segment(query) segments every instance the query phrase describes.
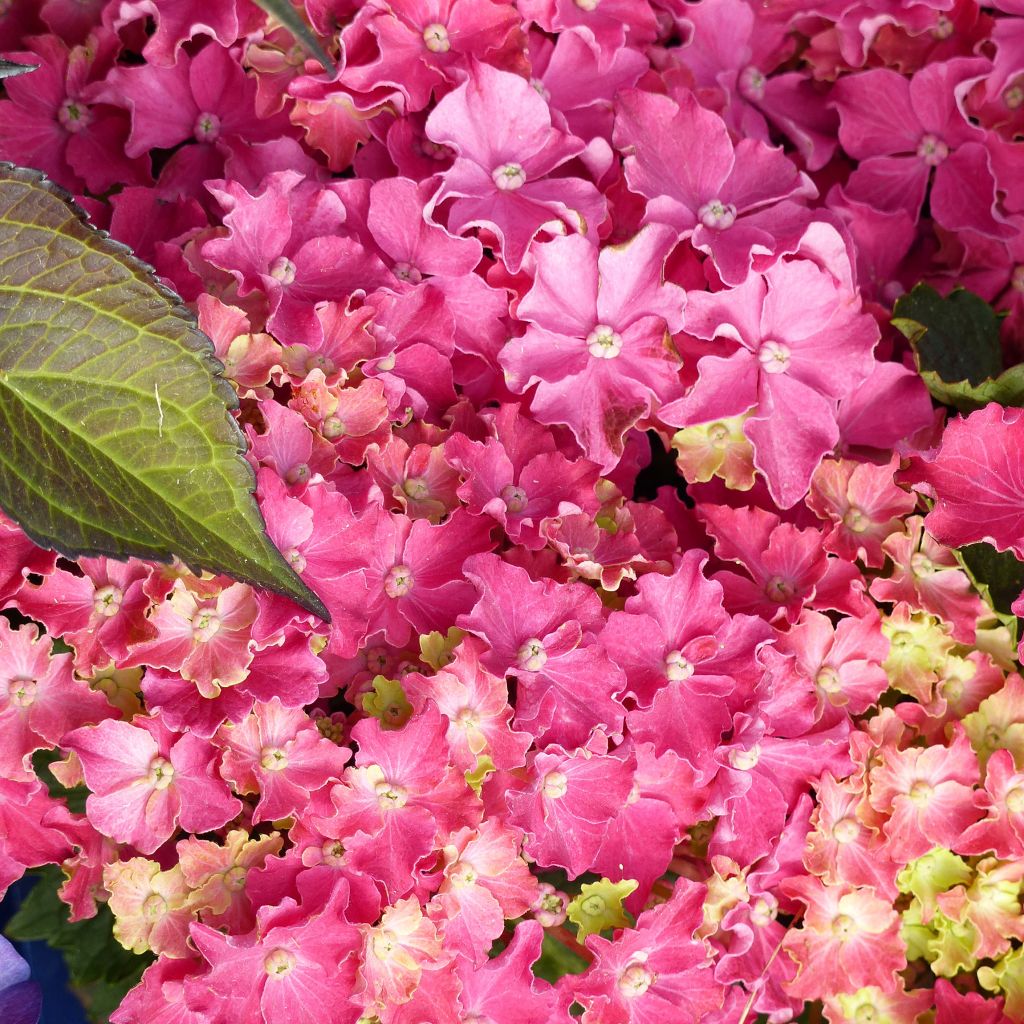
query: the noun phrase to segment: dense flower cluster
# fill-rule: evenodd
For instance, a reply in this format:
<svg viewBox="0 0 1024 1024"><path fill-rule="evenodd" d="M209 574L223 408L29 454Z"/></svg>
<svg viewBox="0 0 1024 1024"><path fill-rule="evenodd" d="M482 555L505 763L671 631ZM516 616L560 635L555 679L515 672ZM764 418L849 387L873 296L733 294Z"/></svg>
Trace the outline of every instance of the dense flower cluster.
<svg viewBox="0 0 1024 1024"><path fill-rule="evenodd" d="M1002 310L1006 351L1024 353L1024 8L1019 0L777 0L308 0L298 6L338 65L329 75L249 0L8 0L0 6L4 54L41 67L7 83L0 109L0 157L43 169L192 304L238 392L259 499L272 539L332 613L328 625L280 597L178 567L55 558L0 521L0 890L38 864L60 863L73 919L108 901L122 945L158 957L112 1018L117 1024L549 1024L581 1012L584 1024L787 1022L818 1000L831 1024L1024 1021L1024 690L1009 629L963 569L955 548L983 540L1024 559L1024 416L996 405L944 423L889 320L893 300L922 278L945 292L961 281ZM31 758L57 749L48 773L90 793L81 815L49 792ZM556 941L588 965L551 983L531 969ZM679 488L647 464L674 451Z"/></svg>

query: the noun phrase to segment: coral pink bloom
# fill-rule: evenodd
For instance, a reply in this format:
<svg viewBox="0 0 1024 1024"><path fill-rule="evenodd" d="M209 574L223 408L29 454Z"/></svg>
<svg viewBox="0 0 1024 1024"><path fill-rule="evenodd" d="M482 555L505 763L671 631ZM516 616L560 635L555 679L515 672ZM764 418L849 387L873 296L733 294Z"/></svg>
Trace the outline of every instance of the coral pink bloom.
<svg viewBox="0 0 1024 1024"><path fill-rule="evenodd" d="M849 394L870 374L879 333L874 319L859 310L859 301L848 298L830 273L809 260L790 260L777 263L763 275L753 273L738 287L717 292L688 292L686 331L704 340L718 340L725 354L704 356L698 363L699 380L687 396L664 407L659 416L671 425L687 426L728 418L754 410L742 429L754 447L754 464L764 475L773 498L783 509L792 506L806 493L816 466L840 439L835 402Z"/></svg>
<svg viewBox="0 0 1024 1024"><path fill-rule="evenodd" d="M671 230L651 225L625 245L598 250L580 235L556 239L533 250L536 268L533 286L520 302L516 315L530 324L522 338L511 338L499 355L511 388L520 393L536 384L530 412L543 424L565 423L570 428L587 457L609 472L623 455L624 435L662 403L678 395L677 360L667 344L667 335L681 328L685 294L678 286L663 283L663 264L675 239Z"/></svg>
<svg viewBox="0 0 1024 1024"><path fill-rule="evenodd" d="M343 784L332 788L330 811L314 816L314 824L323 834L344 839L347 864L379 881L391 898L403 896L413 889L415 865L454 831L464 826L475 826L481 818L480 803L466 782L464 772L453 768L446 738L448 724L430 701L399 730L383 730L375 718L364 719L353 728L353 738L359 745L355 767L346 770Z"/></svg>
<svg viewBox="0 0 1024 1024"><path fill-rule="evenodd" d="M726 506L706 505L699 512L715 542L715 552L721 560L740 563L750 575L747 579L730 570L719 571L714 577L724 588L727 606L734 611L757 613L770 621L781 619L793 621L798 617L805 603L812 599L828 568L827 558L821 547L820 536L814 529L801 530L789 523L781 523L778 516L755 507L736 509Z"/></svg>
<svg viewBox="0 0 1024 1024"><path fill-rule="evenodd" d="M426 134L433 142L451 147L457 154L453 166L442 174L442 184L426 209L428 213L445 200L452 200L447 227L458 235L473 227L487 227L498 236L502 261L513 274L519 270L531 240L542 230L594 232L605 216L605 199L590 182L574 177L546 178L551 172L585 150L584 141L552 127L551 112L543 99L523 77L474 61L466 82L442 99L427 119Z"/></svg>
<svg viewBox="0 0 1024 1024"><path fill-rule="evenodd" d="M777 649L794 656L797 672L816 686L822 705L830 704L847 708L852 715L864 714L890 685L882 665L889 652L889 643L881 632L879 615L875 612L861 618L845 617L835 627L827 616L816 611L804 610L798 622L778 638Z"/></svg>
<svg viewBox="0 0 1024 1024"><path fill-rule="evenodd" d="M567 745L584 745L595 727L603 726L606 732L616 732L622 724L623 708L614 695L622 689L622 673L608 658L597 639L603 624L601 602L593 590L582 584L560 585L549 579L534 581L524 569L514 566L491 554L468 559L463 572L475 584L479 597L470 614L459 617L459 626L484 638L491 650L481 660L492 671L518 679L516 725L541 738Z"/></svg>
<svg viewBox="0 0 1024 1024"><path fill-rule="evenodd" d="M0 511L0 604L5 605L17 592L24 582L25 577L31 573L46 576L53 571L57 553L42 549L33 544L15 523L10 520Z"/></svg>
<svg viewBox="0 0 1024 1024"><path fill-rule="evenodd" d="M833 524L823 540L827 550L850 560L860 558L870 567L881 568L886 560L881 544L889 535L900 529L901 519L915 508L917 497L896 485L892 477L899 464L895 455L883 466L846 460L824 459L813 474L807 505L822 519Z"/></svg>
<svg viewBox="0 0 1024 1024"><path fill-rule="evenodd" d="M10 78L4 90L7 99L0 101L0 149L6 159L42 170L63 186L76 192L88 188L98 194L120 184L142 184L150 181L148 162L137 153L124 153L130 124L124 112L106 102L97 102L97 89L103 89L102 81L117 53L110 35L94 38L91 44L69 48L55 36L35 36L30 40L32 49L6 55L17 62L39 65L29 79Z"/></svg>
<svg viewBox="0 0 1024 1024"><path fill-rule="evenodd" d="M640 914L635 927L622 930L612 941L596 935L588 936L586 943L595 956L594 964L572 986L575 999L585 1007L581 1020L586 1024L657 1024L670 1020L685 1020L696 1024L721 1006L724 988L714 979L710 946L693 936L703 921L704 886L685 879L679 879L670 900Z"/></svg>
<svg viewBox="0 0 1024 1024"><path fill-rule="evenodd" d="M276 907L260 907L255 931L246 935L226 935L204 924L192 924L191 937L211 970L186 982L186 1002L212 1024L280 1024L287 1021L297 1024L355 1024L361 1010L349 999L355 983L358 932L342 916L348 897L348 884L339 879L326 903L312 912L288 896Z"/></svg>
<svg viewBox="0 0 1024 1024"><path fill-rule="evenodd" d="M978 855L990 853L1001 859L1018 860L1024 857L1024 773L1017 771L1010 750L998 749L989 758L986 770L984 790L975 793L975 801L987 816L969 827L958 842L957 851L965 855Z"/></svg>
<svg viewBox="0 0 1024 1024"><path fill-rule="evenodd" d="M888 992L896 985L896 974L907 966L906 952L899 933L900 917L889 901L880 899L869 889L858 890L848 885L826 886L814 876L793 877L782 884L784 890L805 904L807 908L800 926L787 932L782 948L799 966L799 974L787 987L790 994L800 999L811 1000L835 993L853 991L871 985Z"/></svg>
<svg viewBox="0 0 1024 1024"><path fill-rule="evenodd" d="M529 834L524 851L541 866L562 866L572 879L592 867L609 823L629 796L633 783L633 769L627 762L616 756L596 755L584 750L569 753L556 745L536 754L530 767L528 788L506 793L510 822Z"/></svg>
<svg viewBox="0 0 1024 1024"><path fill-rule="evenodd" d="M592 6L588 3L582 6L574 0L522 0L521 13L524 18L534 21L547 32L562 35L575 31L595 41L607 58L627 48L642 50L655 40L658 26L654 11L642 0L613 0Z"/></svg>
<svg viewBox="0 0 1024 1024"><path fill-rule="evenodd" d="M27 781L34 777L28 758L36 749L57 747L66 732L81 725L94 723L112 715L113 710L102 693L92 691L85 682L74 678L71 671L71 655L65 653L52 655L52 642L48 636L40 637L36 626L30 623L14 631L6 617L0 617L0 776Z"/></svg>
<svg viewBox="0 0 1024 1024"><path fill-rule="evenodd" d="M52 635L61 637L75 649L75 668L84 675L91 675L94 669L104 667L112 660L119 662L126 658L128 646L154 636L155 630L145 617L150 605L150 597L143 588L150 576L150 567L132 558L126 563L101 558L82 558L77 563L83 572L81 576L59 569L44 578L39 585L27 583L18 594L17 606L25 614L43 623Z"/></svg>
<svg viewBox="0 0 1024 1024"><path fill-rule="evenodd" d="M933 169L934 175L929 205L932 218L950 231L969 229L997 238L1011 237L1015 231L996 207L996 182L985 145L985 131L965 118L957 100L957 87L990 71L990 63L981 58L959 58L927 65L909 78L885 67L841 77L832 93L841 118L839 137L845 151L859 163L845 188L850 197L885 211L904 209L917 216Z"/></svg>
<svg viewBox="0 0 1024 1024"><path fill-rule="evenodd" d="M513 920L527 913L538 896L538 884L520 853L522 834L490 817L482 822L476 830L466 828L453 835L444 850L445 862L444 879L433 901L443 914L446 941L479 966L486 962L492 945L505 928L505 920Z"/></svg>
<svg viewBox="0 0 1024 1024"><path fill-rule="evenodd" d="M50 797L44 785L37 779L27 782L19 782L0 777L0 900L5 895L9 886L23 875L26 869L52 863L59 864L72 854L72 846L62 829L42 823L53 813L62 809L62 804Z"/></svg>
<svg viewBox="0 0 1024 1024"><path fill-rule="evenodd" d="M762 671L753 658L758 646L771 638L770 628L747 616L734 620L724 611L722 586L705 578L706 552L694 550L686 552L671 575L647 574L637 582L635 594L627 599L624 610L613 612L602 634L602 643L612 660L626 672L628 692L641 707L649 707L657 692L673 683L685 683L688 691L724 697L734 689L736 678L754 680Z"/></svg>
<svg viewBox="0 0 1024 1024"><path fill-rule="evenodd" d="M86 807L87 816L98 830L122 843L129 843L145 854L151 854L174 833L179 824L188 832L201 833L221 827L241 810L241 802L231 796L225 783L215 773L217 750L210 743L195 736L172 733L157 715L135 718L132 723L107 720L95 726L76 729L65 736L60 745L78 754L90 793Z"/></svg>
<svg viewBox="0 0 1024 1024"><path fill-rule="evenodd" d="M177 150L161 174L161 183L174 182L191 194L199 197L203 181L221 177L225 160L217 141L235 135L251 142L273 139L291 131L283 113L262 120L254 115L256 85L226 48L210 42L193 57L180 50L172 67L144 64L134 68L114 67L96 93L96 100L128 109L131 119L131 135L124 150L129 157L137 157L154 149L171 149L186 141L192 143Z"/></svg>
<svg viewBox="0 0 1024 1024"><path fill-rule="evenodd" d="M881 751L881 763L870 772L869 803L876 811L889 816L883 828L887 837L890 856L899 863L904 864L922 855L936 845L957 850L960 837L981 815L973 800L973 786L979 782L978 760L962 727L957 725L950 746L915 747L900 751L885 746Z"/></svg>
<svg viewBox="0 0 1024 1024"><path fill-rule="evenodd" d="M473 515L490 515L502 524L508 537L517 544L536 550L544 547L543 526L548 520L576 512L596 513L598 505L594 490L599 475L599 467L585 459L570 460L557 450L551 432L525 417L519 404L505 404L488 419L496 435L477 442L461 432L453 434L445 443L445 457L464 479L457 493Z"/></svg>
<svg viewBox="0 0 1024 1024"><path fill-rule="evenodd" d="M935 491L936 503L925 519L925 527L937 540L952 547L985 540L1002 551L1010 550L1024 561L1024 412L991 403L968 417L951 419L943 433L941 449L934 461L921 466L921 476Z"/></svg>
<svg viewBox="0 0 1024 1024"><path fill-rule="evenodd" d="M275 696L267 702L258 704L253 713L240 724L223 726L217 735L217 742L224 747L222 775L231 782L239 793L258 793L260 798L253 814L253 822L278 820L307 807L311 793L339 778L351 754L324 737L304 710L285 708Z"/></svg>
<svg viewBox="0 0 1024 1024"><path fill-rule="evenodd" d="M232 686L243 680L253 656L250 646L251 628L258 611L255 595L249 585L234 583L221 590L217 585L195 580L191 586L183 579L177 579L167 599L157 606L149 621L156 634L152 639L144 639L131 645L128 656L118 667L145 665L178 671L184 679L194 682L204 697L216 697L222 687Z"/></svg>
<svg viewBox="0 0 1024 1024"><path fill-rule="evenodd" d="M540 957L544 933L538 922L527 920L516 925L511 940L498 956L477 965L467 957L457 957L453 965L461 984L459 999L463 1013L462 1020L490 1020L498 1024L548 1024L561 1018L559 1011L567 999L554 988L534 975L531 967Z"/></svg>
<svg viewBox="0 0 1024 1024"><path fill-rule="evenodd" d="M645 221L668 225L683 237L691 237L694 247L710 254L724 283L737 286L746 278L756 256L771 256L794 249L810 217L792 202L780 204L785 199L813 198L818 192L807 176L779 149L747 137L734 146L722 117L701 105L691 91L681 92L677 101L661 94L632 90L617 98L615 146L625 153L625 172L630 188L648 199Z"/></svg>
<svg viewBox="0 0 1024 1024"><path fill-rule="evenodd" d="M975 591L970 579L961 567L953 551L936 541L924 528L925 520L917 515L907 519L902 530L891 535L883 544L883 551L892 561L892 570L887 578L878 578L871 583L870 592L876 601L890 603L905 602L916 610L924 610L952 624L954 638L965 643L973 643L977 619L989 613L989 609Z"/></svg>

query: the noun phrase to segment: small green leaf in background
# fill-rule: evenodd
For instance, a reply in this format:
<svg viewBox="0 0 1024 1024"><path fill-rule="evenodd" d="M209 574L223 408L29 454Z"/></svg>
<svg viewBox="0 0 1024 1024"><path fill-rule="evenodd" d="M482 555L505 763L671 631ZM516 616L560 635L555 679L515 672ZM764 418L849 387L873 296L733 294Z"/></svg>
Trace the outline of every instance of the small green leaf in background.
<svg viewBox="0 0 1024 1024"><path fill-rule="evenodd" d="M102 555L168 561L176 555L194 570L210 570L282 593L327 620L328 612L270 541L253 495L254 475L243 457L245 440L228 409L238 403L207 338L196 329L190 314L127 249L89 226L80 210L37 172L0 164L0 437L0 506L39 544L69 556Z"/></svg>
<svg viewBox="0 0 1024 1024"><path fill-rule="evenodd" d="M103 1023L131 987L137 984L142 972L154 958L151 954L137 956L124 949L113 937L113 916L108 907L101 905L95 917L74 923L68 922L69 909L59 898L56 892L65 879L59 868L51 865L38 872L39 879L6 927L6 935L15 941L42 941L63 954L71 983L82 998L92 1019Z"/></svg>
<svg viewBox="0 0 1024 1024"><path fill-rule="evenodd" d="M38 69L39 65L31 64L21 64L1 58L0 59L0 79L4 79L21 75Z"/></svg>
<svg viewBox="0 0 1024 1024"><path fill-rule="evenodd" d="M315 59L319 61L329 75L333 76L336 72L335 66L320 44L318 39L289 0L255 0L256 5L273 17L294 36L297 41L303 44Z"/></svg>
<svg viewBox="0 0 1024 1024"><path fill-rule="evenodd" d="M1018 560L1012 552L999 552L992 545L981 542L959 548L959 556L978 589L987 593L994 609L1004 615L1011 615L1011 605L1024 591L1024 563Z"/></svg>
<svg viewBox="0 0 1024 1024"><path fill-rule="evenodd" d="M533 966L532 970L535 975L554 984L562 977L569 974L580 974L589 966L588 962L550 935L544 934L541 957Z"/></svg>
<svg viewBox="0 0 1024 1024"><path fill-rule="evenodd" d="M999 331L999 317L987 302L966 289L956 288L945 298L929 285L921 283L898 300L895 306L892 323L911 343L919 371L933 397L940 402L969 412L994 401L1007 406L1024 405L1024 364L1004 370Z"/></svg>

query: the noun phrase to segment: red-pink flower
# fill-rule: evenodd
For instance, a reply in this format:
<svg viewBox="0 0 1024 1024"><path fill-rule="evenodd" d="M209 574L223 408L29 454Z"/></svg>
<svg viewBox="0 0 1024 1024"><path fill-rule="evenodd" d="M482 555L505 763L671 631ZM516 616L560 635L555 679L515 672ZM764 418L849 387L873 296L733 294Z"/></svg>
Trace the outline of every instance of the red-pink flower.
<svg viewBox="0 0 1024 1024"><path fill-rule="evenodd" d="M175 831L179 824L189 832L201 833L221 827L238 813L242 807L216 772L217 750L207 741L191 735L172 733L158 715L135 718L131 723L108 720L97 725L76 729L62 738L61 746L78 754L90 794L85 808L90 821L103 833L146 854L154 853Z"/></svg>
<svg viewBox="0 0 1024 1024"><path fill-rule="evenodd" d="M584 141L553 127L549 107L524 77L474 61L465 82L441 100L427 119L426 134L433 142L451 147L457 155L453 166L442 174L442 183L428 205L428 212L447 200L452 200L447 219L448 228L459 235L472 227L486 227L497 235L502 260L511 272L518 272L530 242L540 230L594 232L605 216L605 199L589 181L576 177L548 178L550 173L585 150Z"/></svg>
<svg viewBox="0 0 1024 1024"><path fill-rule="evenodd" d="M667 335L682 327L683 290L663 281L663 265L674 240L672 231L651 225L625 245L598 250L580 235L556 239L534 249L535 271L533 286L518 305L517 315L529 324L524 336L509 340L499 356L512 388L521 393L536 384L530 405L533 415L544 424L564 423L570 428L587 457L608 473L622 457L625 433L678 393L678 362L667 342Z"/></svg>

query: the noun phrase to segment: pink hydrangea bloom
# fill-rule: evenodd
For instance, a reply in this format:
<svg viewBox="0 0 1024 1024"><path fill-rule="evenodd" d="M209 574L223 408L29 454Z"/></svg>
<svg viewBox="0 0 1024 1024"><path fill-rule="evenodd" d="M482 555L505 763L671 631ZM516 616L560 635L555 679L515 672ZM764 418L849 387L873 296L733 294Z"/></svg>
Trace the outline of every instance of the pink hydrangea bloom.
<svg viewBox="0 0 1024 1024"><path fill-rule="evenodd" d="M57 747L66 732L81 725L94 723L110 716L113 711L103 694L90 690L86 683L72 677L70 653L52 655L52 644L48 636L40 637L36 625L27 624L14 631L6 618L0 617L0 776L26 781L34 778L28 758L36 749Z"/></svg>
<svg viewBox="0 0 1024 1024"><path fill-rule="evenodd" d="M595 232L605 215L605 200L591 183L579 177L548 178L550 173L584 151L584 141L553 127L549 107L524 77L474 61L465 82L441 100L427 119L426 134L434 143L448 146L456 152L454 165L443 173L441 185L428 205L428 213L447 200L452 200L446 224L456 235L478 225L492 230L498 238L501 258L512 273L518 272L531 240L542 230Z"/></svg>
<svg viewBox="0 0 1024 1024"><path fill-rule="evenodd" d="M713 978L710 950L705 941L694 936L703 919L704 886L680 878L670 900L640 914L635 929L623 929L612 941L595 935L585 941L595 957L592 967L572 985L574 998L585 1007L581 1020L588 1024L649 1024L678 1017L698 1022L722 1005L723 989Z"/></svg>
<svg viewBox="0 0 1024 1024"><path fill-rule="evenodd" d="M626 154L623 166L630 188L648 199L645 221L669 225L682 237L689 237L696 248L710 254L725 284L742 284L756 257L770 257L794 248L808 220L790 199L814 198L817 189L782 151L747 137L734 146L725 122L712 110L702 106L691 91L679 92L676 98L637 90L622 93L616 104L615 145Z"/></svg>
<svg viewBox="0 0 1024 1024"><path fill-rule="evenodd" d="M514 390L521 392L536 384L530 407L540 422L567 424L587 456L608 473L622 457L625 433L678 392L677 363L666 343L666 335L681 328L684 292L663 280L663 265L673 240L671 231L652 225L624 246L608 247L599 251L580 235L557 239L534 250L535 272L533 285L518 305L518 316L529 324L523 337L510 340L499 357Z"/></svg>
<svg viewBox="0 0 1024 1024"><path fill-rule="evenodd" d="M90 794L85 808L90 820L103 833L148 855L157 850L180 826L191 832L204 832L221 827L240 811L241 805L216 773L216 749L207 741L194 736L172 733L157 714L134 719L131 723L108 720L96 725L77 729L62 737L61 746L77 753Z"/></svg>
<svg viewBox="0 0 1024 1024"><path fill-rule="evenodd" d="M351 754L324 737L303 711L284 707L278 697L256 706L252 714L237 725L230 724L222 727L216 738L224 750L221 773L241 793L259 793L259 798L253 816L254 822L279 820L307 807L311 793L340 777Z"/></svg>
<svg viewBox="0 0 1024 1024"><path fill-rule="evenodd" d="M742 428L754 447L754 464L764 475L774 500L786 509L806 494L816 466L839 440L836 401L850 394L869 374L879 329L872 318L859 311L859 301L845 299L833 275L810 260L786 260L760 274L752 273L737 287L715 292L688 292L685 330L703 340L718 340L724 355L705 355L698 363L699 378L689 394L663 408L660 415L669 423L682 426L709 422L754 411Z"/></svg>

